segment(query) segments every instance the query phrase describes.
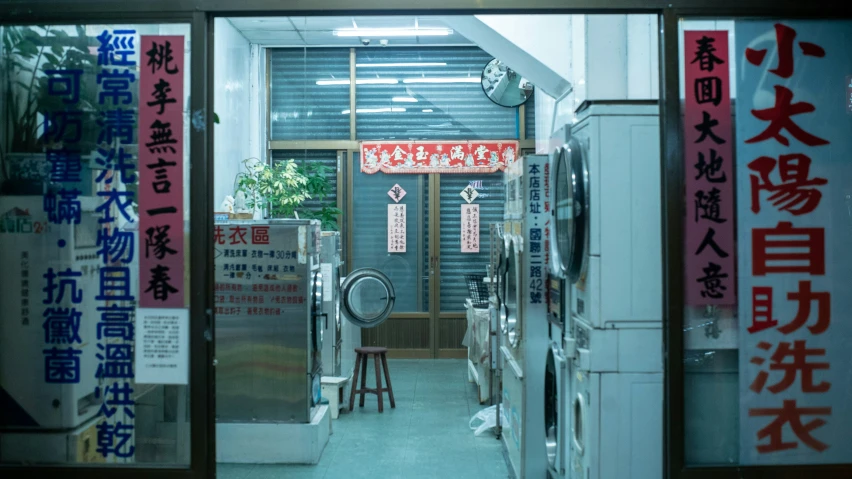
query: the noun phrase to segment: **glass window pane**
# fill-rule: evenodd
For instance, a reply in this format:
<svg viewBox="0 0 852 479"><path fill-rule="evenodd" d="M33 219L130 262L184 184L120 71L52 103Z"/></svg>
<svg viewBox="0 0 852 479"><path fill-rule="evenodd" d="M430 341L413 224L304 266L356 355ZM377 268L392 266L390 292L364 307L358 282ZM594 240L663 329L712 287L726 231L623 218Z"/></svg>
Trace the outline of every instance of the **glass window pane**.
<svg viewBox="0 0 852 479"><path fill-rule="evenodd" d="M490 237L488 226L493 223L502 223L505 201L502 171L474 176L445 174L441 176L440 189L441 198L440 205L441 285L440 304L441 312L463 312L466 299L471 297L465 277L468 274L486 274L486 268L490 260ZM463 251L470 242L462 243L464 226L462 219L464 205L468 204L460 193L471 185L477 193L475 200L471 203L478 206L478 252L469 252ZM483 299L487 301L487 293ZM477 236L475 230L472 236Z"/></svg>
<svg viewBox="0 0 852 479"><path fill-rule="evenodd" d="M325 178L327 187L322 197L316 195L302 203L297 211L301 219L320 219L322 223L322 229L326 231L338 231L337 215L331 210L337 208L338 183L338 154L336 150L271 150L273 164L281 161L294 160L307 176L315 178Z"/></svg>
<svg viewBox="0 0 852 479"><path fill-rule="evenodd" d="M399 48L359 49L356 53L356 118L357 138L362 140L399 139L471 140L484 139L518 139L518 109L500 107L489 100L482 90L481 75L483 68L493 57L478 48L447 47L443 48Z"/></svg>
<svg viewBox="0 0 852 479"><path fill-rule="evenodd" d="M680 22L681 79L687 216L685 236L685 400L686 458L688 465L774 465L847 463L852 454L852 414L849 410L848 366L852 361L852 325L842 317L852 306L852 255L848 246L852 235L852 79L852 52L848 47L852 21L756 20L692 20Z"/></svg>
<svg viewBox="0 0 852 479"><path fill-rule="evenodd" d="M350 88L349 84L350 68L350 54L348 49L313 48L269 49L270 140L279 140L350 139Z"/></svg>
<svg viewBox="0 0 852 479"><path fill-rule="evenodd" d="M3 39L0 67L2 190L0 197L0 263L8 269L0 279L0 440L0 462L10 464L188 465L190 443L188 373L189 193L189 25L103 25L11 26L0 28Z"/></svg>
<svg viewBox="0 0 852 479"><path fill-rule="evenodd" d="M389 277L397 294L393 313L416 312L427 312L429 295L429 248L427 227L428 223L428 175L388 175L381 173L367 174L360 171L360 155L355 153L352 164L354 173L353 188L356 193L352 198L353 229L352 234L353 247L352 270L360 268L376 268ZM392 226L393 214L388 208L393 205L405 205L404 225L404 251L392 249L389 230ZM397 186L405 193L401 200L396 203L388 193Z"/></svg>

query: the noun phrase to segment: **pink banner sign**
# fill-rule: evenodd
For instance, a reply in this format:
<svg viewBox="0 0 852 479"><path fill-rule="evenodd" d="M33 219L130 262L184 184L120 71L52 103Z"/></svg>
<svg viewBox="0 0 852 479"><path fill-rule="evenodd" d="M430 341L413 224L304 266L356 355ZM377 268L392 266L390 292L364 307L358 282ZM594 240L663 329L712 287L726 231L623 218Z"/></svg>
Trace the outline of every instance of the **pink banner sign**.
<svg viewBox="0 0 852 479"><path fill-rule="evenodd" d="M388 253L406 253L406 204L388 204Z"/></svg>
<svg viewBox="0 0 852 479"><path fill-rule="evenodd" d="M463 204L461 207L461 253L476 253L480 252L479 245L480 236L479 231L480 210L478 204Z"/></svg>
<svg viewBox="0 0 852 479"><path fill-rule="evenodd" d="M686 177L686 242L685 246L686 264L685 279L687 304L692 306L711 305L736 305L735 268L735 237L733 155L730 89L730 72L727 31L685 31L684 36L685 94L684 117L684 154Z"/></svg>
<svg viewBox="0 0 852 479"><path fill-rule="evenodd" d="M184 193L184 61L184 36L154 36L142 35L142 51L146 56L140 67L139 135L139 224L140 246L140 308L185 308Z"/></svg>

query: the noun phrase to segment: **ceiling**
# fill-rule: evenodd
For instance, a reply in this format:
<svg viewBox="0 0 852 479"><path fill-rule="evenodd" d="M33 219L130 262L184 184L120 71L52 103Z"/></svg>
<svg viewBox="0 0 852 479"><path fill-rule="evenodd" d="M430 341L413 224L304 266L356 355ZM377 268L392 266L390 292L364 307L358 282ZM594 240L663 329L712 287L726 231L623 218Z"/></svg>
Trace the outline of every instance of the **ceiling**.
<svg viewBox="0 0 852 479"><path fill-rule="evenodd" d="M237 17L229 19L233 26L238 30L252 43L267 46L318 46L361 47L363 39L358 37L340 37L333 34L334 29L347 28L412 28L416 25L420 28L447 28L446 24L439 17L417 16L330 17L326 15L313 17ZM387 38L388 46L473 45L470 41L455 31L447 36L393 37ZM380 42L381 38L369 38L371 47L381 48Z"/></svg>

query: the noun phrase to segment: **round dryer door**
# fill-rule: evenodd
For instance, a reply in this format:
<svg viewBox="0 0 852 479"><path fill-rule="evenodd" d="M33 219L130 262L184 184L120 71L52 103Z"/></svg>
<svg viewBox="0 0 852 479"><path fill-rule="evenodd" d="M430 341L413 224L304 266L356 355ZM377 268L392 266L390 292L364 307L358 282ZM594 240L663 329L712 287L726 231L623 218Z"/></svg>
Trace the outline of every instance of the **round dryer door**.
<svg viewBox="0 0 852 479"><path fill-rule="evenodd" d="M553 262L555 271L558 276L568 279L571 284L579 280L582 271L589 227L589 182L587 165L578 140L572 138L564 148L560 149L556 157L554 189L554 247Z"/></svg>
<svg viewBox="0 0 852 479"><path fill-rule="evenodd" d="M505 291L506 319L504 330L510 345L516 349L520 342L521 322L519 315L519 298L518 269L520 266L518 262L517 246L514 241L510 241L506 252L507 258L505 274Z"/></svg>
<svg viewBox="0 0 852 479"><path fill-rule="evenodd" d="M388 318L394 308L395 296L393 286L387 276L378 270L370 268L363 268L353 272L346 277L341 287L341 312L346 319L358 326L364 328L372 328L380 325Z"/></svg>
<svg viewBox="0 0 852 479"><path fill-rule="evenodd" d="M311 337L312 335L312 345L315 352L321 352L322 346L324 327L323 320L327 317L323 312L323 278L322 273L316 272L311 286L312 318Z"/></svg>
<svg viewBox="0 0 852 479"><path fill-rule="evenodd" d="M552 470L557 467L557 458L559 449L561 445L559 439L559 417L561 413L559 409L559 398L560 394L557 376L558 372L553 347L548 352L546 362L544 389L544 415L545 449L549 466Z"/></svg>

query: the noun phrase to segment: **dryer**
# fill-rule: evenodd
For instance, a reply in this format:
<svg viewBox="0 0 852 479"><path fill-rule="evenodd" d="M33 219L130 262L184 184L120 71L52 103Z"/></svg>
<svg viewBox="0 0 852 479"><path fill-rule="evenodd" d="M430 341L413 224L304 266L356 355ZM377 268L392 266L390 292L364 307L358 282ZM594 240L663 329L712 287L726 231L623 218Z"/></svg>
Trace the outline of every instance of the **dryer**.
<svg viewBox="0 0 852 479"><path fill-rule="evenodd" d="M324 322L322 330L322 363L324 375L338 377L342 374L342 320L340 312L340 260L341 254L340 233L335 231L322 231L321 236L320 269L325 282L322 301L323 306Z"/></svg>
<svg viewBox="0 0 852 479"><path fill-rule="evenodd" d="M544 435L544 394L542 386L544 379L548 343L546 293L547 266L545 248L548 217L545 213L547 206L544 192L550 179L545 176L549 158L545 155L530 155L519 159L507 167L504 175L507 203L504 218L504 242L506 265L503 275L506 310L506 317L502 324L503 390L502 399L507 423L501 436L512 468L517 478L540 478L546 476L545 444L541 439Z"/></svg>
<svg viewBox="0 0 852 479"><path fill-rule="evenodd" d="M572 395L570 376L572 370L571 361L575 353L573 334L568 326L570 314L570 288L578 280L586 265L583 254L584 245L588 243L588 170L577 141L569 136L566 127L556 136L565 136L565 143L556 147L551 155L550 184L552 191L549 195L552 207L549 231L548 310L550 345L548 353L545 377L545 439L550 477L556 478L567 477L570 448L570 415L567 406Z"/></svg>
<svg viewBox="0 0 852 479"><path fill-rule="evenodd" d="M588 239L581 242L575 237L571 254L581 263L569 263L569 270L579 271L576 282L571 286L570 330L577 351L572 361L571 394L569 409L571 429L569 476L587 479L662 477L663 382L662 339L662 283L659 127L657 102L613 101L609 102L585 102L578 110L578 120L572 128L571 150L580 153L571 163L585 163L585 167L574 168L573 178L589 178L576 184L585 185Z"/></svg>

